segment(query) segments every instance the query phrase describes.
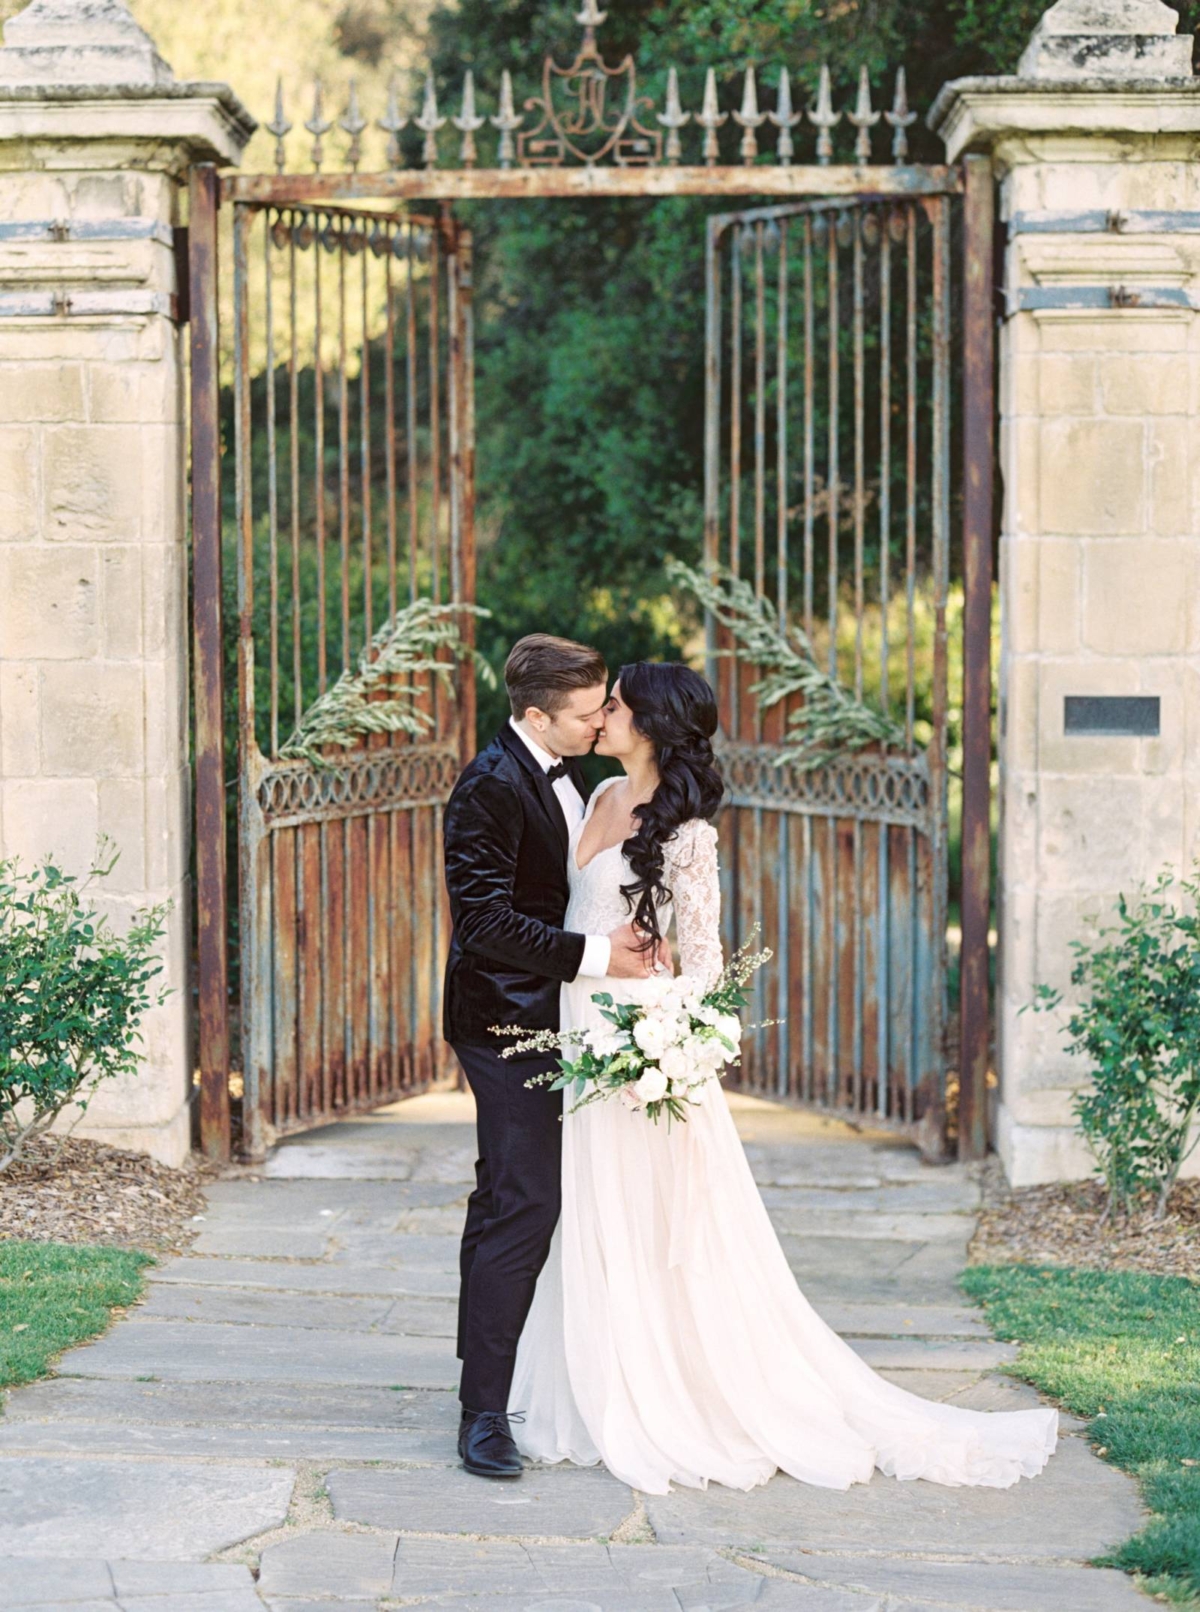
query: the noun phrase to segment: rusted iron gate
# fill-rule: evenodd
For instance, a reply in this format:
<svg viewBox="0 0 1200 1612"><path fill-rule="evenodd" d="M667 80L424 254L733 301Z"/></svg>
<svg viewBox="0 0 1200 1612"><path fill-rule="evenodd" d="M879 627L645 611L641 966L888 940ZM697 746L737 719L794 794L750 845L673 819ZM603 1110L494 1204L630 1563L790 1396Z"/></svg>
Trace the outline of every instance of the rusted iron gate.
<svg viewBox="0 0 1200 1612"><path fill-rule="evenodd" d="M222 202L234 213L243 1053L248 1151L259 1153L271 1135L417 1089L441 1068L434 1029L439 953L446 937L437 830L440 805L474 738L471 678L460 673L460 702L441 701L430 741L381 740L317 769L279 757L288 718L366 644L375 615L436 586L463 602L474 598L470 240L450 212L456 200L690 195L782 201L710 221L705 556L736 565L818 644L817 600L831 662L858 692L883 690L904 721L905 743L812 774L773 765L783 714L759 715L748 693L752 670L717 669L733 802L725 830L730 940L760 917L779 962L762 980L764 1010L788 1014L789 1025L749 1049L744 1076L753 1088L909 1124L936 1125L942 1102L946 872L946 585L950 561L950 209L962 211L962 395L964 636L960 1152L983 1152L989 1037L987 969L992 433L992 177L984 158L952 170L904 162L909 109L898 77L891 165L870 165L871 110L865 80L850 120L858 128L854 164L833 164L827 75L813 110L818 162L795 164L790 84L781 73L773 112L760 114L753 72L737 112L740 165L722 163L718 93L710 73L700 112L684 113L672 73L661 114L637 93L633 58L609 68L595 40L603 14L584 0L582 49L566 68L547 60L528 130L503 75L496 168L477 168L474 83L464 84L459 168L438 167L440 116L430 80L418 116L424 167L401 167L395 99L378 125L388 136L388 170L360 173L364 122L352 93L345 117L347 171L321 172L326 121L317 89L312 173L287 173L285 110L276 104L277 173L223 177L198 168L191 183L192 372L202 1135L208 1152L228 1153L230 1044L223 777L217 219ZM887 634L866 629L866 350L877 352L882 328L860 284L868 251L889 255L898 282L887 323L899 322L887 373L908 373L907 322L915 311L916 349L933 376L931 418L895 446L908 494L878 470L871 490L898 542L895 580L873 576L879 620L889 591L902 601L903 676L885 672ZM917 747L912 622L917 598L934 620L927 744ZM283 296L283 348L252 352L249 314L255 261L262 298ZM327 499L333 560L306 595L305 538L320 528ZM795 271L803 282L799 346L788 337L785 313ZM691 116L702 132L701 164L683 165L680 132ZM758 163L758 129L769 120L777 130L775 165ZM317 283L324 252L336 290L333 324ZM838 470L839 422L850 411L851 471ZM851 382L836 395L845 323ZM358 325L347 325L345 294L357 286ZM373 400L386 420L381 444L372 439ZM337 355L320 362L331 329ZM314 440L291 428L304 415Z"/></svg>
<svg viewBox="0 0 1200 1612"><path fill-rule="evenodd" d="M777 952L778 968L758 975L758 1018L783 1020L758 1031L742 1055L743 1082L749 1089L801 1099L837 1112L913 1128L931 1152L941 1151L946 992L948 654L947 603L950 573L951 205L962 187L959 174L931 172L903 199L865 193L713 216L708 224L706 559L746 579L784 629L802 633L811 655L854 699L895 718L893 738L815 765L801 763L786 719L803 705L798 696L763 711L753 693L757 672L712 645L732 806L722 819L726 947L732 951L759 925Z"/></svg>

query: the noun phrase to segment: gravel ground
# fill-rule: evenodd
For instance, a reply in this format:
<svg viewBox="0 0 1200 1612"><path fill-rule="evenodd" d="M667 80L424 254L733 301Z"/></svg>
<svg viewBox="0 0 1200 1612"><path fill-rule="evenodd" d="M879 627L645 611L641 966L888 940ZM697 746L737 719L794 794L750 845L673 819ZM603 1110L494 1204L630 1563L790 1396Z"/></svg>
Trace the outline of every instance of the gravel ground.
<svg viewBox="0 0 1200 1612"><path fill-rule="evenodd" d="M998 1159L990 1159L984 1173L984 1208L969 1251L972 1264L1030 1262L1112 1271L1123 1270L1200 1279L1200 1179L1177 1184L1162 1222L1145 1213L1102 1226L1105 1193L1099 1182L1039 1186L1013 1190L1006 1185Z"/></svg>
<svg viewBox="0 0 1200 1612"><path fill-rule="evenodd" d="M191 1219L204 1211L204 1186L219 1173L216 1168L194 1158L182 1168L171 1168L141 1155L80 1138L42 1138L32 1144L22 1158L0 1172L0 1240L14 1239L114 1245L156 1252L181 1250L199 1229Z"/></svg>

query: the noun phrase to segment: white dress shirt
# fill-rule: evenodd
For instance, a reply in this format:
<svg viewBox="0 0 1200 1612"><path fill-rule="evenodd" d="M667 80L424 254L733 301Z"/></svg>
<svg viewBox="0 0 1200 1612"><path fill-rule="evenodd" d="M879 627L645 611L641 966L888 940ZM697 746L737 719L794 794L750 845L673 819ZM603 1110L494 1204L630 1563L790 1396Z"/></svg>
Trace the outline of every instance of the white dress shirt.
<svg viewBox="0 0 1200 1612"><path fill-rule="evenodd" d="M611 941L605 935L587 935L582 961L576 977L603 977L607 975L611 956ZM585 809L583 801L570 775L566 774L555 779L552 788L562 810L569 834L573 834L582 821ZM539 744L514 719L510 717L510 726L524 743L545 774L560 760Z"/></svg>

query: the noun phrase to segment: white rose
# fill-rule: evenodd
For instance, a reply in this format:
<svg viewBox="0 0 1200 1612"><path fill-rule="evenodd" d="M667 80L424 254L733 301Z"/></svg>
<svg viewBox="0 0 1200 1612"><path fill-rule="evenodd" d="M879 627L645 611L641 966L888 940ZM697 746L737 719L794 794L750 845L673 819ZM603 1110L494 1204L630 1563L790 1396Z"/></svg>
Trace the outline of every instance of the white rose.
<svg viewBox="0 0 1200 1612"><path fill-rule="evenodd" d="M668 1086L667 1077L657 1065L648 1065L641 1076L633 1085L633 1089L640 1101L647 1104L659 1101L667 1094Z"/></svg>
<svg viewBox="0 0 1200 1612"><path fill-rule="evenodd" d="M587 1044L591 1052L597 1057L604 1058L615 1056L627 1044L625 1036L614 1027L607 1024L591 1028L587 1033Z"/></svg>
<svg viewBox="0 0 1200 1612"><path fill-rule="evenodd" d="M710 1005L701 1002L696 1005L692 1011L692 1017L700 1023L711 1027L716 1025L721 1016L718 1009Z"/></svg>
<svg viewBox="0 0 1200 1612"><path fill-rule="evenodd" d="M666 1047L668 1040L662 1019L654 1015L647 1015L637 1021L633 1027L632 1034L637 1045L648 1058L656 1059Z"/></svg>
<svg viewBox="0 0 1200 1612"><path fill-rule="evenodd" d="M707 1073L712 1073L721 1067L730 1055L724 1045L714 1037L710 1037L701 1042L698 1062L703 1070Z"/></svg>
<svg viewBox="0 0 1200 1612"><path fill-rule="evenodd" d="M728 1014L722 1014L718 1019L715 1028L720 1036L736 1050L740 1047L741 1033L742 1028L740 1020L734 1015ZM726 1058L733 1056L727 1051Z"/></svg>
<svg viewBox="0 0 1200 1612"><path fill-rule="evenodd" d="M686 1080L689 1073L690 1061L684 1049L679 1046L668 1046L659 1057L659 1064L663 1072L672 1083Z"/></svg>
<svg viewBox="0 0 1200 1612"><path fill-rule="evenodd" d="M674 982L671 974L665 973L652 975L642 983L640 991L640 1000L648 1008L655 1008L669 998Z"/></svg>

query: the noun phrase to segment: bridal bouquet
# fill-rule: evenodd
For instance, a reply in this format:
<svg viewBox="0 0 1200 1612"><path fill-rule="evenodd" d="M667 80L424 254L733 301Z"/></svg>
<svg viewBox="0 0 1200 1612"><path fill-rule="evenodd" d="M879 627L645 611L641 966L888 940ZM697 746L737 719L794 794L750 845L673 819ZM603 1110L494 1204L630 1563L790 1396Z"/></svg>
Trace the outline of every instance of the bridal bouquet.
<svg viewBox="0 0 1200 1612"><path fill-rule="evenodd" d="M552 1090L571 1089L574 1099L570 1113L597 1101L615 1097L657 1123L661 1117L686 1123L687 1109L703 1102L705 1086L738 1060L742 1031L739 1010L747 1004L746 981L773 956L769 950L752 952L748 941L730 961L715 984L703 994L687 976L653 975L646 983L639 1003L617 1003L607 991L591 997L601 1010L606 1025L569 1031L521 1032L494 1026L494 1034L522 1036L501 1055L507 1058L523 1051L559 1051L559 1071L533 1077L526 1085L548 1084Z"/></svg>

